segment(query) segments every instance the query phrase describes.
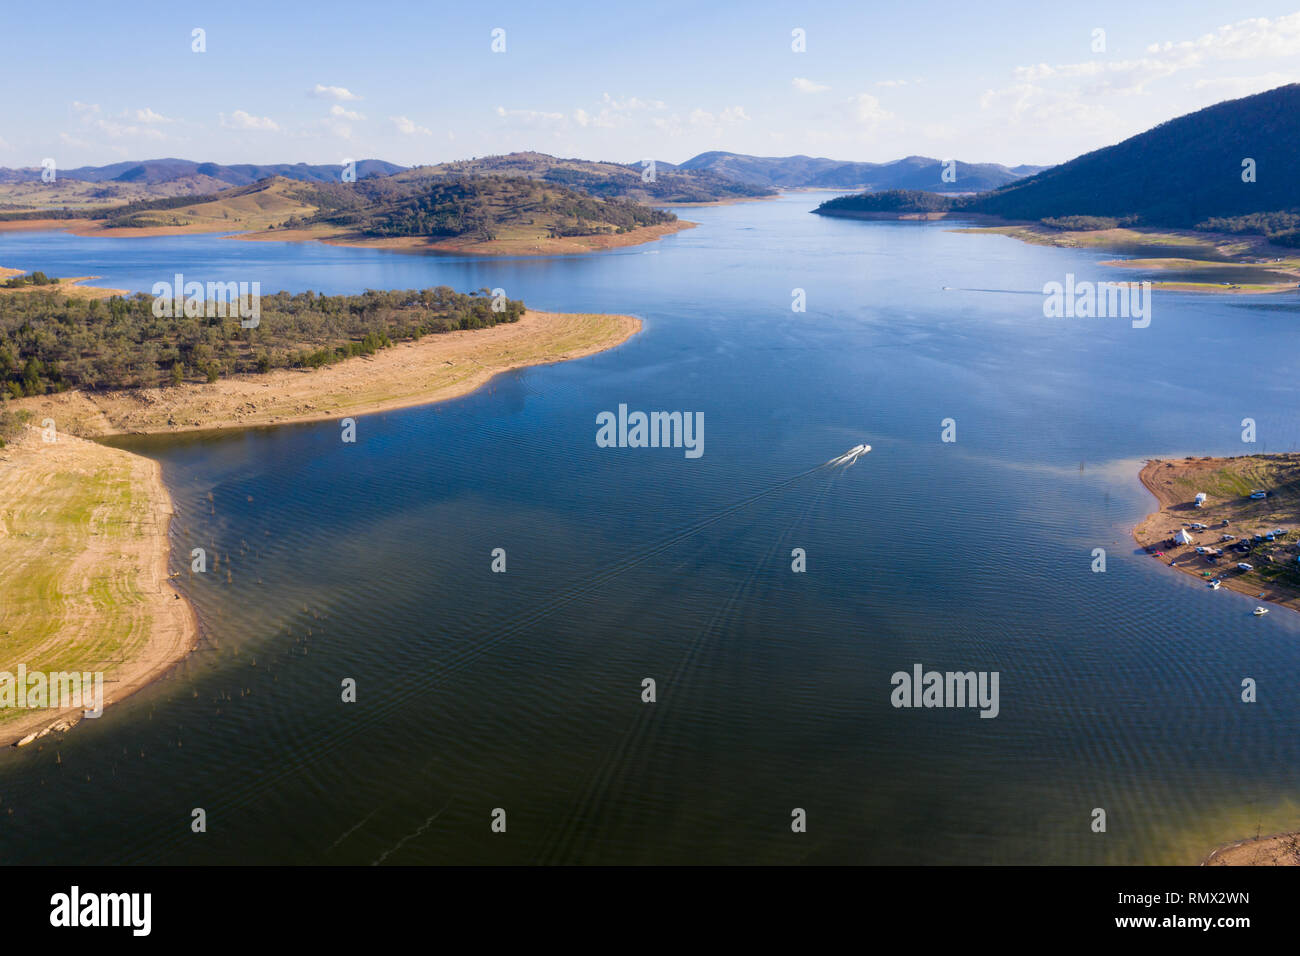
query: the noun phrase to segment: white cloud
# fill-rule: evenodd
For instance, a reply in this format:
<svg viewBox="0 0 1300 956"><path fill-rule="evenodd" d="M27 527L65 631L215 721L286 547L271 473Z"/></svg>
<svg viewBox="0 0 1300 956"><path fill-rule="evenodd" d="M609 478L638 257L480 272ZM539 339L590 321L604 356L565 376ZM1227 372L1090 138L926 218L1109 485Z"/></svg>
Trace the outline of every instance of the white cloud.
<svg viewBox="0 0 1300 956"><path fill-rule="evenodd" d="M1227 25L1193 40L1149 44L1142 58L1110 61L1098 59L1055 65L1043 63L1015 68L1015 84L1004 90L994 91L994 100L1009 98L1022 104L1026 99L1044 102L1058 97L1144 94L1152 83L1183 72L1205 69L1215 64L1247 59L1286 58L1300 56L1300 12L1275 19L1253 18ZM1252 87L1247 78L1236 78L1220 84L1228 88L1248 89L1257 92L1269 87ZM1091 80L1087 86L1052 93L1053 82ZM1202 79L1193 88L1213 89L1220 81ZM1279 86L1291 75L1273 74L1281 77Z"/></svg>
<svg viewBox="0 0 1300 956"><path fill-rule="evenodd" d="M389 118L399 132L405 135L432 135L430 130L422 126L417 125L411 120L405 116L393 116Z"/></svg>
<svg viewBox="0 0 1300 956"><path fill-rule="evenodd" d="M1251 18L1221 27L1217 32L1206 34L1195 40L1151 44L1146 51L1152 54L1174 54L1189 66L1210 60L1262 59L1272 57L1288 57L1300 55L1300 12L1270 20L1266 18Z"/></svg>
<svg viewBox="0 0 1300 956"><path fill-rule="evenodd" d="M566 118L562 113L522 109L507 109L499 105L495 111L498 117L516 121L528 126L551 126L564 125Z"/></svg>
<svg viewBox="0 0 1300 956"><path fill-rule="evenodd" d="M112 138L139 138L151 140L163 140L167 138L162 131L152 128L119 123L115 121L96 118L89 124Z"/></svg>
<svg viewBox="0 0 1300 956"><path fill-rule="evenodd" d="M1009 131L1018 128L1031 150L1035 144L1050 141L1068 157L1071 153L1119 141L1172 116L1190 112L1221 100L1261 92L1296 80L1293 64L1300 55L1300 12L1274 19L1252 18L1231 23L1194 39L1149 44L1141 56L1125 59L1093 58L1065 64L1038 63L1017 67L1006 87L987 89L978 99L983 127L988 136L996 129L1005 143ZM1245 76L1231 67L1245 60L1256 70ZM1160 98L1148 96L1158 86Z"/></svg>
<svg viewBox="0 0 1300 956"><path fill-rule="evenodd" d="M602 96L602 108L607 108L617 112L630 112L642 110L662 110L666 108L666 104L659 100L644 100L634 96L619 100L606 92Z"/></svg>
<svg viewBox="0 0 1300 956"><path fill-rule="evenodd" d="M1262 92L1293 83L1300 82L1300 73L1272 72L1254 76L1237 76L1198 80L1195 84L1195 90L1213 90L1216 95L1226 98L1238 98Z"/></svg>
<svg viewBox="0 0 1300 956"><path fill-rule="evenodd" d="M363 115L357 112L348 110L344 107L338 104L334 104L330 111L332 116L353 121L360 121L366 119Z"/></svg>
<svg viewBox="0 0 1300 956"><path fill-rule="evenodd" d="M228 117L223 113L219 114L221 127L236 129L270 131L279 130L279 126L271 118L254 116L242 110L236 110Z"/></svg>
<svg viewBox="0 0 1300 956"><path fill-rule="evenodd" d="M792 87L799 92L809 94L824 92L830 90L829 86L817 83L809 79L801 77L796 77L792 79Z"/></svg>
<svg viewBox="0 0 1300 956"><path fill-rule="evenodd" d="M716 138L720 138L727 132L736 128L739 124L749 122L750 118L743 106L738 105L724 108L716 113L702 108L697 108L691 111L684 120L676 113L651 118L651 125L662 134L675 137L691 133L710 133Z"/></svg>
<svg viewBox="0 0 1300 956"><path fill-rule="evenodd" d="M660 112L667 108L662 100L645 99L634 96L619 98L612 96L607 92L602 94L599 106L592 111L582 108L575 109L572 115L572 120L577 126L586 128L611 129L627 127L635 121L639 115Z"/></svg>
<svg viewBox="0 0 1300 956"><path fill-rule="evenodd" d="M885 80L877 81L876 86L887 87L899 87L907 85L907 80L891 79L889 80Z"/></svg>
<svg viewBox="0 0 1300 956"><path fill-rule="evenodd" d="M716 115L708 111L698 108L692 111L689 116L690 125L700 127L716 127L725 126L747 121L750 119L742 106L726 107Z"/></svg>
<svg viewBox="0 0 1300 956"><path fill-rule="evenodd" d="M73 112L78 115L80 124L84 131L95 130L113 139L133 138L153 141L164 140L168 138L163 132L148 125L139 126L123 121L129 119L133 114L128 111L124 111L115 117L105 117L100 105L75 101L71 104ZM171 121L149 109L134 111L134 119L147 124ZM63 133L63 141L70 145L74 145L71 141L75 138ZM76 139L75 145L81 146L87 145L84 140Z"/></svg>
<svg viewBox="0 0 1300 956"><path fill-rule="evenodd" d="M857 122L869 129L873 129L881 123L893 118L893 114L883 108L876 97L868 93L861 93L849 99L850 113Z"/></svg>
<svg viewBox="0 0 1300 956"><path fill-rule="evenodd" d="M355 94L346 88L337 86L329 86L317 83L308 95L318 98L331 99L343 102L362 100L361 96Z"/></svg>
<svg viewBox="0 0 1300 956"><path fill-rule="evenodd" d="M174 122L174 120L156 112L150 108L146 107L147 108L135 110L134 115L136 121L148 124L165 124Z"/></svg>

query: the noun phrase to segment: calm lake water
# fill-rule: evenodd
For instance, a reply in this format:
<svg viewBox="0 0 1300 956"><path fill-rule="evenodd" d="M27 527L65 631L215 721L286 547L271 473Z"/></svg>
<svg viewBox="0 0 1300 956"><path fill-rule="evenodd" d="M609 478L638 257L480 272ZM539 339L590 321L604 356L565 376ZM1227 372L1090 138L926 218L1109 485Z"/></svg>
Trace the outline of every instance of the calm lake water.
<svg viewBox="0 0 1300 956"><path fill-rule="evenodd" d="M338 423L126 442L161 462L176 503L172 565L187 569L192 546L221 555L208 574L181 577L203 624L202 648L172 675L53 744L0 755L0 859L7 863L1192 863L1221 841L1300 826L1300 614L1252 618L1250 597L1208 589L1136 552L1128 531L1151 504L1136 478L1142 457L1295 450L1298 299L1157 295L1149 329L1122 319L1044 319L1041 290L1047 280L1133 278L1101 263L1113 254L1030 246L999 236L952 234L950 224L854 222L808 215L822 197L801 193L773 201L684 211L701 226L650 245L578 258L471 260L201 237L107 240L52 233L0 233L0 264L141 290L173 275L338 293L397 287L501 288L539 309L634 312L646 328L621 348L583 360L508 374L463 400L359 418L356 444L341 443ZM971 709L894 709L889 675L918 663L929 669L1000 672L1000 716L983 720ZM618 408L703 412L705 450L597 448L595 416ZM815 467L862 441L875 450L845 472ZM1243 677L1259 682L1259 703L1238 701ZM1242 445L1240 421L1256 419L1260 444ZM356 678L359 702L340 703L340 681ZM193 807L207 810L208 833L190 833ZM807 810L808 833L791 833L792 809ZM492 549L506 549L508 572L490 572ZM806 550L807 573L791 573L791 549ZM1107 809L1108 832L1090 832L1095 807ZM506 809L507 833L490 831L492 809ZM791 312L792 289L806 290L807 313ZM1107 549L1107 573L1090 571L1096 547ZM657 703L640 700L645 677L657 681ZM956 420L956 443L940 441L946 418Z"/></svg>

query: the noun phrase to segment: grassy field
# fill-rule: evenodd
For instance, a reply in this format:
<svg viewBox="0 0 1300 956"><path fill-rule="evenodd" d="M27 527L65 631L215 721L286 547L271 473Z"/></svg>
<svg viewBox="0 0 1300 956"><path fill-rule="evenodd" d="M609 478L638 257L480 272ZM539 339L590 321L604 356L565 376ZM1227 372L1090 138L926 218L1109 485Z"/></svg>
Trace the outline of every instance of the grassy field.
<svg viewBox="0 0 1300 956"><path fill-rule="evenodd" d="M210 192L223 188L226 184L206 177L193 177L183 182L152 185L116 182L101 182L97 183L61 178L50 184L39 182L17 183L0 183L0 211L52 210L56 209L89 210L118 205L128 202Z"/></svg>
<svg viewBox="0 0 1300 956"><path fill-rule="evenodd" d="M26 414L33 423L53 419L61 432L49 443L36 428L22 428L17 439L0 448L0 670L103 672L109 703L161 675L193 646L198 631L191 607L168 584L170 502L156 462L68 434L99 435L251 426L333 418L431 402L471 392L504 370L586 356L619 345L639 329L641 321L631 316L529 312L517 321L484 329L442 333L321 368L229 377L213 384L91 392L75 390L5 402L4 411ZM52 725L62 730L81 713L0 709L0 740L21 741Z"/></svg>
<svg viewBox="0 0 1300 956"><path fill-rule="evenodd" d="M137 238L211 232L239 232L241 239L276 241L322 240L336 244L417 252L487 255L547 255L576 254L644 243L695 225L684 221L659 222L621 229L619 223L601 217L627 218L620 207L540 180L524 178L500 180L471 179L466 187L473 215L491 223L487 230L469 229L462 235L380 235L368 233L358 225L314 221L323 203L340 202L339 184L326 187L275 177L251 186L227 190L206 201L130 213L121 223L110 219L68 219L2 222L0 229L65 229L77 235ZM446 184L438 178L393 179L403 189L416 189L423 183L434 189ZM393 196L360 207L366 217L382 216ZM590 219L578 220L571 217L574 202L585 202ZM642 217L658 215L639 206ZM587 230L580 234L568 234L576 228ZM458 203L448 202L443 208L455 208ZM372 188L361 183L357 191Z"/></svg>
<svg viewBox="0 0 1300 956"><path fill-rule="evenodd" d="M120 697L176 660L192 643L194 629L191 611L166 584L167 528L171 508L154 461L64 435L49 443L36 428L0 450L0 670L14 673L21 662L29 672L65 670L103 672L108 699ZM60 716L56 711L0 708L0 739L16 739Z"/></svg>
<svg viewBox="0 0 1300 956"><path fill-rule="evenodd" d="M959 229L953 231L1004 235L1032 244L1113 252L1130 258L1109 261L1101 264L1169 274L1167 279L1152 284L1168 290L1219 293L1267 293L1295 290L1300 279L1300 252L1270 245L1263 237L1173 230L1140 230L1125 228L1094 230L1061 230L1034 224L1015 224Z"/></svg>

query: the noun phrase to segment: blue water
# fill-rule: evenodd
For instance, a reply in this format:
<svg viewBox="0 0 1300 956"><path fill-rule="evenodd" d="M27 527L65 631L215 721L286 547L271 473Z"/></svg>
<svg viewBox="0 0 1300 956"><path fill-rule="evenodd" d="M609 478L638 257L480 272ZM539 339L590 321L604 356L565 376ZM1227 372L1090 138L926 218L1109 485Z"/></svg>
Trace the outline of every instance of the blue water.
<svg viewBox="0 0 1300 956"><path fill-rule="evenodd" d="M1157 293L1149 329L1119 319L1044 319L1040 291L1046 281L1131 278L1098 253L1030 246L1002 236L953 233L951 224L851 222L808 215L821 197L799 194L772 201L682 211L701 225L652 244L583 257L471 259L205 237L105 240L50 233L0 233L0 264L145 292L173 275L336 293L399 287L499 288L539 309L635 313L645 330L613 352L509 374L463 400L359 418L357 444L342 444L337 423L133 440L127 446L159 459L176 503L174 566L196 545L223 554L220 573L181 578L203 624L203 647L173 675L53 744L0 757L0 858L16 862L679 862L1082 863L1194 862L1217 842L1296 826L1300 757L1291 689L1300 677L1300 617L1282 611L1255 620L1249 597L1207 589L1136 552L1129 531L1151 504L1136 478L1143 457L1294 450L1297 297L1243 299ZM1002 713L990 721L969 710L891 708L890 675L920 662L928 669L999 671ZM703 412L706 450L597 448L595 416L618 408ZM860 441L874 450L846 472L814 468ZM358 679L358 703L338 702L343 677ZM191 808L206 808L210 832L190 833ZM1239 702L1241 679L1259 681L1259 703ZM1240 421L1255 418L1260 442L1243 446ZM808 833L790 832L792 809L808 811ZM508 573L490 573L495 547L507 549ZM791 573L791 549L807 551L807 573ZM1090 832L1095 807L1108 810L1107 833ZM507 834L489 830L496 807L508 811ZM1090 571L1095 547L1107 549L1107 572ZM657 703L640 700L645 677L657 680ZM807 313L790 311L794 288L806 290ZM958 440L939 440L950 417Z"/></svg>

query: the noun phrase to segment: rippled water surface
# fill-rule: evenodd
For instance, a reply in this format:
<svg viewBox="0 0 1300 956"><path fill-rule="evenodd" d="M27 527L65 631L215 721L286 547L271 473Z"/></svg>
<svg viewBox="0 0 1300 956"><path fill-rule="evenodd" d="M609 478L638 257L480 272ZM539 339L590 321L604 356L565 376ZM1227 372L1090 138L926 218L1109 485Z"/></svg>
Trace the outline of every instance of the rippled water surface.
<svg viewBox="0 0 1300 956"><path fill-rule="evenodd" d="M1136 478L1142 457L1289 450L1298 446L1296 296L1248 299L1158 294L1149 329L1118 319L1043 319L1043 282L1127 277L1104 253L1029 246L1001 236L953 234L948 224L846 222L807 215L821 197L799 194L774 201L683 211L702 225L654 244L581 258L470 260L204 237L109 240L55 234L0 233L0 263L142 291L180 270L188 278L261 280L262 288L354 292L369 287L501 287L539 309L634 312L646 328L621 348L583 360L511 373L463 400L359 418L357 444L342 444L337 422L226 434L129 440L126 446L160 460L175 500L173 566L198 545L221 557L208 574L181 578L203 622L203 646L170 677L53 744L0 755L0 857L9 862L1189 863L1225 839L1299 826L1300 736L1296 731L1300 615L1251 616L1251 598L1208 590L1135 551L1128 531L1151 503ZM1001 713L890 707L890 674L913 667L1000 672ZM618 408L703 412L705 451L597 448L596 414ZM874 450L847 471L816 467L861 441ZM1256 418L1261 443L1242 446L1239 421ZM1259 703L1238 702L1245 676L1259 681ZM189 832L193 807L207 810L208 833ZM344 677L357 679L358 703L339 702ZM1108 833L1090 832L1094 807L1108 810ZM506 549L508 573L490 573L492 549ZM808 833L791 833L792 809L807 810ZM1095 547L1107 549L1107 573L1090 571ZM806 551L807 573L791 573L792 549ZM507 833L489 830L496 807L507 810ZM658 702L640 700L645 677L657 681ZM806 290L807 313L791 312L793 289ZM939 440L951 417L958 441Z"/></svg>

